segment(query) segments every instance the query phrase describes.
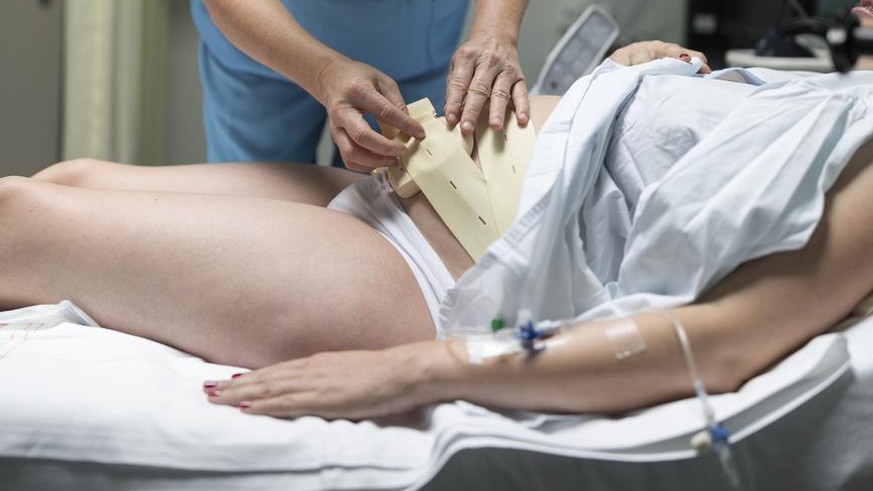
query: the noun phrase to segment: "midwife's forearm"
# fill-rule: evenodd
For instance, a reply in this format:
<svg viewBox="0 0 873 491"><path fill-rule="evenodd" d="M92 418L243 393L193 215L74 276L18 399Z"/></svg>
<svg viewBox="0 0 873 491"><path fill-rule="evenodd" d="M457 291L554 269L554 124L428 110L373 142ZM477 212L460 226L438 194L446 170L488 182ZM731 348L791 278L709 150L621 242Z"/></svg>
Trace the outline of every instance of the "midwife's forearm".
<svg viewBox="0 0 873 491"><path fill-rule="evenodd" d="M345 57L319 41L302 28L278 0L205 0L205 4L213 21L232 43L251 57L271 68L298 84L317 99L321 100L319 74L331 62Z"/></svg>
<svg viewBox="0 0 873 491"><path fill-rule="evenodd" d="M470 38L478 37L495 38L510 41L513 45L517 45L521 22L529 0L479 0L476 7L476 12L471 31Z"/></svg>

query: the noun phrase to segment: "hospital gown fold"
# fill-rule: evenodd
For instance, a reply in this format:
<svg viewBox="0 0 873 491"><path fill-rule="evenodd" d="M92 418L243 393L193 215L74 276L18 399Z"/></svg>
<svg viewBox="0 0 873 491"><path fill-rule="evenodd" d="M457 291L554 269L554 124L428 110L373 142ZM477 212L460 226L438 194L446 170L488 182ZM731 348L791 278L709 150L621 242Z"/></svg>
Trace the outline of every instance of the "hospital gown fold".
<svg viewBox="0 0 873 491"><path fill-rule="evenodd" d="M873 135L873 74L802 76L732 69L707 76L695 75L698 65L665 59L633 67L621 67L609 61L570 88L540 132L529 166L516 221L447 294L440 313L442 335L487 328L493 317L513 321L520 309L528 309L537 320L590 320L670 307L692 302L742 263L776 252L802 249L822 217L826 195L857 149Z"/></svg>

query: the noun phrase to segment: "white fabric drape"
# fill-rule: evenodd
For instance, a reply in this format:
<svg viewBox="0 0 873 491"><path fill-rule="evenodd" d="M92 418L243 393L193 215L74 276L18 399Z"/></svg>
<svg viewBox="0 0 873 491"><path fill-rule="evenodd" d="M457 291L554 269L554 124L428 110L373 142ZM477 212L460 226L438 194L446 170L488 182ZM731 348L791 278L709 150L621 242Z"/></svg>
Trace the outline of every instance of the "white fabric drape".
<svg viewBox="0 0 873 491"><path fill-rule="evenodd" d="M161 128L165 109L165 71L166 45L169 4L167 0L68 0L65 4L65 110L63 132L63 158L90 157L134 163L159 161L163 154L163 140Z"/></svg>
<svg viewBox="0 0 873 491"><path fill-rule="evenodd" d="M667 58L631 67L621 67L608 60L590 76L581 78L564 96L539 133L525 180L516 221L445 296L438 325L447 336L477 332L490 333L490 320L500 317L512 326L523 308L536 320L592 319L623 316L690 303L743 263L777 252L804 247L823 214L825 195L857 149L873 135L873 74L861 72L804 77L795 73L732 69L697 78L698 64Z"/></svg>

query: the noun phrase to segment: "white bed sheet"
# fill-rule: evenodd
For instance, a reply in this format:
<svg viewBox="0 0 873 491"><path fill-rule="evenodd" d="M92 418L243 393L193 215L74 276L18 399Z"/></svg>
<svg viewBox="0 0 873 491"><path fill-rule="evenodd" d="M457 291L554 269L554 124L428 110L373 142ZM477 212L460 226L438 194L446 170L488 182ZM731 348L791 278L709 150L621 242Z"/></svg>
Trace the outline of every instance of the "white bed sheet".
<svg viewBox="0 0 873 491"><path fill-rule="evenodd" d="M563 462L563 469L556 478L573 475L566 489L600 489L636 478L645 485L660 481L678 490L699 474L710 487L719 482L719 470L710 454L696 459L687 438L701 427L700 411L695 400L676 401L620 418L495 413L466 403L441 404L405 421L330 422L311 417L288 421L245 415L232 408L207 404L200 390L202 380L226 377L239 369L212 364L152 341L96 327L71 304L65 303L0 313L0 387L0 489L291 489L295 490L451 488L490 476L478 489L506 478L528 490L545 480L535 469ZM844 335L822 335L770 371L748 382L739 392L713 397L718 413L732 430L742 471L750 483L771 482L761 465L780 467L779 451L795 460L841 458L840 466L819 466L823 470L794 487L817 482L873 482L873 321L867 320ZM797 421L798 428L765 436L782 420ZM830 425L837 442L809 428ZM785 484L803 474L785 473ZM494 462L516 462L510 467L494 466ZM845 455L860 457L848 466ZM835 409L821 416L820 407ZM480 461L472 473L467 466ZM553 481L548 489L562 489Z"/></svg>

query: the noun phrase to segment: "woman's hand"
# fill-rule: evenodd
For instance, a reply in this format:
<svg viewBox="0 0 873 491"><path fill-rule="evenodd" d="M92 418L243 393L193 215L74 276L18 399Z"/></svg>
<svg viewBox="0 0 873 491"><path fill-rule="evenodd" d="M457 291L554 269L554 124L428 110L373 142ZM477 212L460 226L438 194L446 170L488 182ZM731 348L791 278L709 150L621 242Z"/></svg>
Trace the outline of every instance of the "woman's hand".
<svg viewBox="0 0 873 491"><path fill-rule="evenodd" d="M489 125L494 130L502 130L508 105L512 102L518 123L525 126L528 122L530 112L526 82L521 68L516 44L513 38L487 34L483 34L472 37L455 52L452 61L451 70L448 78L446 104L444 111L448 124L453 127L460 122L462 134L471 134L486 105L490 102Z"/></svg>
<svg viewBox="0 0 873 491"><path fill-rule="evenodd" d="M246 413L267 415L280 418L293 418L305 415L314 415L331 419L340 418L359 419L383 416L405 412L426 403L435 402L437 396L432 390L427 394L420 390L426 371L424 367L432 358L433 343L420 343L379 351L359 351L327 352L278 364L218 382L208 381L203 384L210 402L237 406Z"/></svg>
<svg viewBox="0 0 873 491"><path fill-rule="evenodd" d="M856 15L862 19L862 24L865 24L864 19L873 19L873 0L862 0L857 7L852 9L852 13ZM866 24L869 25L869 23Z"/></svg>
<svg viewBox="0 0 873 491"><path fill-rule="evenodd" d="M325 107L329 118L331 134L347 167L352 170L367 172L376 168L396 165L396 158L403 155L408 151L401 143L388 139L371 128L364 118L364 114L373 114L378 120L387 123L405 133L419 139L425 139L424 127L409 116L399 88L394 80L371 66L341 57L337 57L325 65L318 76L320 91L316 96Z"/></svg>
<svg viewBox="0 0 873 491"><path fill-rule="evenodd" d="M676 58L688 62L693 58L698 58L703 61L700 73L710 73L711 69L707 64L707 58L703 53L696 51L687 49L679 45L660 41L645 41L631 44L615 51L610 57L611 60L621 65L630 66L641 64L658 59L665 58Z"/></svg>

